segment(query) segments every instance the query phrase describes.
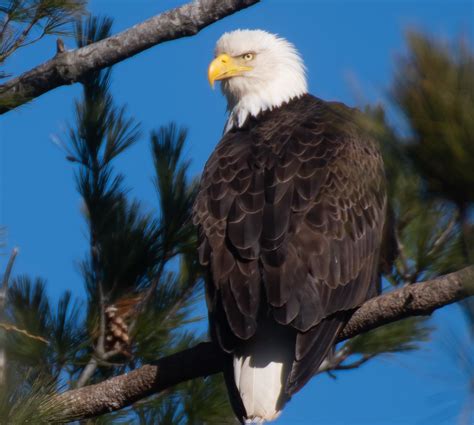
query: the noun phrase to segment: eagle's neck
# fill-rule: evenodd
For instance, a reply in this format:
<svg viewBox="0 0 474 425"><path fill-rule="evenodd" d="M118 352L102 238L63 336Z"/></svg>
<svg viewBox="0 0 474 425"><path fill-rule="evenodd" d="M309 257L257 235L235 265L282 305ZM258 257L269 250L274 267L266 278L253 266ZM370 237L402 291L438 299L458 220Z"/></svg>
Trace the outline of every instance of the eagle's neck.
<svg viewBox="0 0 474 425"><path fill-rule="evenodd" d="M231 85L225 82L223 85L223 91L227 98L229 114L225 129L225 133L235 127L239 128L243 126L249 116L257 117L261 112L277 108L293 99L300 97L308 92L306 79L304 73L298 69L299 72L292 72L281 73L277 78L273 78L267 81L249 79L249 81L244 81L244 78L240 78L237 85L234 80Z"/></svg>

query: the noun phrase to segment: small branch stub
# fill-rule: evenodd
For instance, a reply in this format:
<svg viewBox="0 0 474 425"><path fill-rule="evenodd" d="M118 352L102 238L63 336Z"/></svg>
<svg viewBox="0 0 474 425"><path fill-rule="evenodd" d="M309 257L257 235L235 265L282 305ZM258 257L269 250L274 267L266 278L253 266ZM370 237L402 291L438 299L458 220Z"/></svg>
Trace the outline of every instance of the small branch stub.
<svg viewBox="0 0 474 425"><path fill-rule="evenodd" d="M65 52L66 51L65 47L64 42L61 38L58 38L56 42L56 54L60 54Z"/></svg>

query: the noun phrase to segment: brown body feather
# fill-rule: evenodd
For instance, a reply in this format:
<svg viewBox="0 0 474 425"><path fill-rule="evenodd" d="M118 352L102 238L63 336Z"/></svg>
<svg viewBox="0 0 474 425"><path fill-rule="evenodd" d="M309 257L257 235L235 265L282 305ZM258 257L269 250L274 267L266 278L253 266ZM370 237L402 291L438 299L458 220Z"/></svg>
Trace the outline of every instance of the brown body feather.
<svg viewBox="0 0 474 425"><path fill-rule="evenodd" d="M263 112L256 118L249 118L242 128L235 128L225 134L206 164L194 211L194 219L199 228L200 262L208 267L207 297L212 335L226 352L238 352L240 346L255 335L260 322L270 317L278 323L294 329L295 358L286 386L286 392L291 395L302 387L318 368L333 345L339 332L350 316L350 311L376 294L379 254L386 207L385 180L382 160L375 142L363 132L358 124L358 112L343 105L325 102L309 95L305 95L270 111Z"/></svg>

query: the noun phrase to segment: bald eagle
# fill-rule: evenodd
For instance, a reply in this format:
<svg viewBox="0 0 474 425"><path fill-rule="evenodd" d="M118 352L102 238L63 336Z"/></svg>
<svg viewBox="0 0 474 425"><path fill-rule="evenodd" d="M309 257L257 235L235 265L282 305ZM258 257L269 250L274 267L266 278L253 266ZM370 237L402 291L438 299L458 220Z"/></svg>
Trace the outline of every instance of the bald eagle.
<svg viewBox="0 0 474 425"><path fill-rule="evenodd" d="M208 74L212 86L217 79L227 100L229 114L223 137L206 163L194 209L194 221L198 228L200 261L208 270L206 289L211 335L225 353L228 362L224 372L233 409L241 422L263 422L275 419L291 396L303 387L316 372L333 347L339 334L355 308L377 293L379 256L386 209L385 179L382 159L376 143L362 128L357 111L339 103L327 102L308 94L303 61L294 46L284 39L261 30L237 30L223 35L217 42L215 58L210 64Z"/></svg>

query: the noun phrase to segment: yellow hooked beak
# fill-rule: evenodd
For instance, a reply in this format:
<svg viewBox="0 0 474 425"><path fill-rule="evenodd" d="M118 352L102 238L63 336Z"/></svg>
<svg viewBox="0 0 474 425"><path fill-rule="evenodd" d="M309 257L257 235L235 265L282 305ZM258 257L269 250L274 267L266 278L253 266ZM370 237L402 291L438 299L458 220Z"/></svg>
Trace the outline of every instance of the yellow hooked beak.
<svg viewBox="0 0 474 425"><path fill-rule="evenodd" d="M216 80L220 80L240 75L247 71L251 71L252 67L242 65L238 63L238 59L235 59L230 56L226 54L221 54L214 59L210 64L208 70L208 76L209 82L212 88L214 88L214 84Z"/></svg>

